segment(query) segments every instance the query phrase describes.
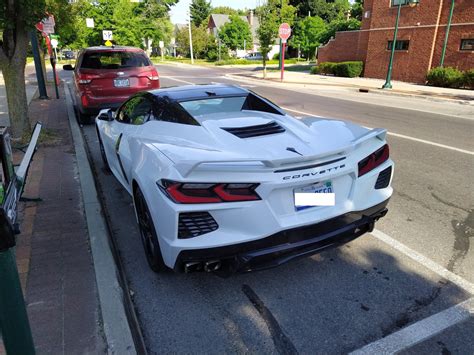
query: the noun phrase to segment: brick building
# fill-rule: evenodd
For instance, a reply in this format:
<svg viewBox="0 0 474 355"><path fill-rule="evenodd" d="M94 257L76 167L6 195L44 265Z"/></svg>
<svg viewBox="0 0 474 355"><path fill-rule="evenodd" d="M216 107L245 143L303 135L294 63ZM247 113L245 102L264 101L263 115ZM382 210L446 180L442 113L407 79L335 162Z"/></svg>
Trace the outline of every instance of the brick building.
<svg viewBox="0 0 474 355"><path fill-rule="evenodd" d="M424 83L426 74L428 70L440 64L442 50L447 30L447 26L452 0L419 0L419 6L413 7L402 5L392 75L393 79L409 82ZM335 38L330 40L325 46L319 48L318 55L319 62L334 61L359 60L364 62L364 76L374 78L385 78L389 61L397 10L398 0L365 0L361 30L355 31L337 32ZM465 70L474 68L474 0L453 0L455 4L448 40L444 63L445 67L450 66Z"/></svg>

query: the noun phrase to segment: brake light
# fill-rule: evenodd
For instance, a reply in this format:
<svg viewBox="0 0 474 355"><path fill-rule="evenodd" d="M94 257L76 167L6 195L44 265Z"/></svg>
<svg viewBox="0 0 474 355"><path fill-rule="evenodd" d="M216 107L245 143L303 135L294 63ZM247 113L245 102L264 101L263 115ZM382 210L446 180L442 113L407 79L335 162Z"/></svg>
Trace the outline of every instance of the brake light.
<svg viewBox="0 0 474 355"><path fill-rule="evenodd" d="M173 201L177 203L188 204L211 203L249 201L260 200L259 195L254 191L259 184L251 183L183 183L166 180L162 180L162 184L157 184L167 196Z"/></svg>
<svg viewBox="0 0 474 355"><path fill-rule="evenodd" d="M78 83L83 85L91 83L94 79L100 78L100 76L91 74L80 74L78 78Z"/></svg>
<svg viewBox="0 0 474 355"><path fill-rule="evenodd" d="M157 71L152 71L150 76L149 74L147 77L150 81L155 81L159 80L159 76Z"/></svg>
<svg viewBox="0 0 474 355"><path fill-rule="evenodd" d="M379 166L383 163L389 159L389 147L386 143L384 146L368 156L362 160L358 164L358 176L360 177L364 175Z"/></svg>

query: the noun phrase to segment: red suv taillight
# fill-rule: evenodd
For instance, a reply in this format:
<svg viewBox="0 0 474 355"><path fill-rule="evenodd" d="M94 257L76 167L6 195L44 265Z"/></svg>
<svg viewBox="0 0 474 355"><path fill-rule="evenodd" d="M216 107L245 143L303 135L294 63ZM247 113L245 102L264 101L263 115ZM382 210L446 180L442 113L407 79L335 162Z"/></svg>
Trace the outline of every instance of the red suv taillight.
<svg viewBox="0 0 474 355"><path fill-rule="evenodd" d="M384 146L368 156L362 160L358 164L358 176L360 177L374 169L389 159L389 147L386 143Z"/></svg>
<svg viewBox="0 0 474 355"><path fill-rule="evenodd" d="M101 77L93 74L79 74L78 78L78 82L79 84L84 85L91 83L91 81L95 79L99 78Z"/></svg>
<svg viewBox="0 0 474 355"><path fill-rule="evenodd" d="M173 201L177 203L186 204L213 203L227 202L248 201L260 200L259 195L254 191L259 185L255 183L183 183L167 180L161 180L162 184L157 184L167 196Z"/></svg>

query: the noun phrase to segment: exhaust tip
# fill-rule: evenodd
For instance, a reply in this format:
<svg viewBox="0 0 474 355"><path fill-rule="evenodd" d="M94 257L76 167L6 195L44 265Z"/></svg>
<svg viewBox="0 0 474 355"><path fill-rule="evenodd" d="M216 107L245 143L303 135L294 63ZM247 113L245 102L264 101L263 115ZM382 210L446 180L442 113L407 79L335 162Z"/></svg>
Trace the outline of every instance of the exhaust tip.
<svg viewBox="0 0 474 355"><path fill-rule="evenodd" d="M203 266L201 262L190 262L185 264L184 269L185 273L189 273L193 272L200 271L203 269Z"/></svg>
<svg viewBox="0 0 474 355"><path fill-rule="evenodd" d="M213 261L209 261L204 264L204 270L207 272L212 272L216 271L220 269L222 264L220 260L211 260Z"/></svg>

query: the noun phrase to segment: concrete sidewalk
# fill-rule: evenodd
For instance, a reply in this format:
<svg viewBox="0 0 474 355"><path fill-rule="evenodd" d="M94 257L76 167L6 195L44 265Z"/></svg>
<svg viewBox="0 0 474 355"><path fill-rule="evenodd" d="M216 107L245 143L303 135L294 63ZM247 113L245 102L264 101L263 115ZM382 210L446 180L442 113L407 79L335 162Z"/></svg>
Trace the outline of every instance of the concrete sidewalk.
<svg viewBox="0 0 474 355"><path fill-rule="evenodd" d="M135 353L135 348L125 313L121 289L105 231L91 225L87 213L88 206L100 204L96 197L84 194L84 188L94 192L93 187L83 185L84 170L89 166L83 147L80 155L76 151L83 139L76 122L71 120L64 89L60 87L61 98L44 100L33 99L29 107L29 115L32 122L41 121L44 126L38 150L31 165L23 197L25 201L20 204L20 230L15 251L20 279L24 293L34 341L37 353L65 354L100 353ZM104 284L113 286L113 290L108 290L108 297L104 304ZM94 253L94 247L100 238L103 251ZM107 269L107 281L97 275ZM96 220L102 218L100 208L96 208ZM112 307L116 320L111 322L109 314ZM54 92L50 85L47 92ZM111 257L103 259L103 253Z"/></svg>
<svg viewBox="0 0 474 355"><path fill-rule="evenodd" d="M362 78L349 78L319 75L312 75L307 72L299 72L285 71L284 76L284 83L309 85L326 89L330 87L335 88L347 88L367 90L371 93L386 95L412 96L436 99L441 99L453 101L458 101L465 104L474 104L474 90L444 88L413 84L397 81L392 81L393 88L389 90L380 89L385 81L380 79ZM267 71L267 78L264 80L275 82L280 82L280 71ZM259 71L257 72L239 73L239 75L250 77L257 79L263 80L263 73Z"/></svg>

